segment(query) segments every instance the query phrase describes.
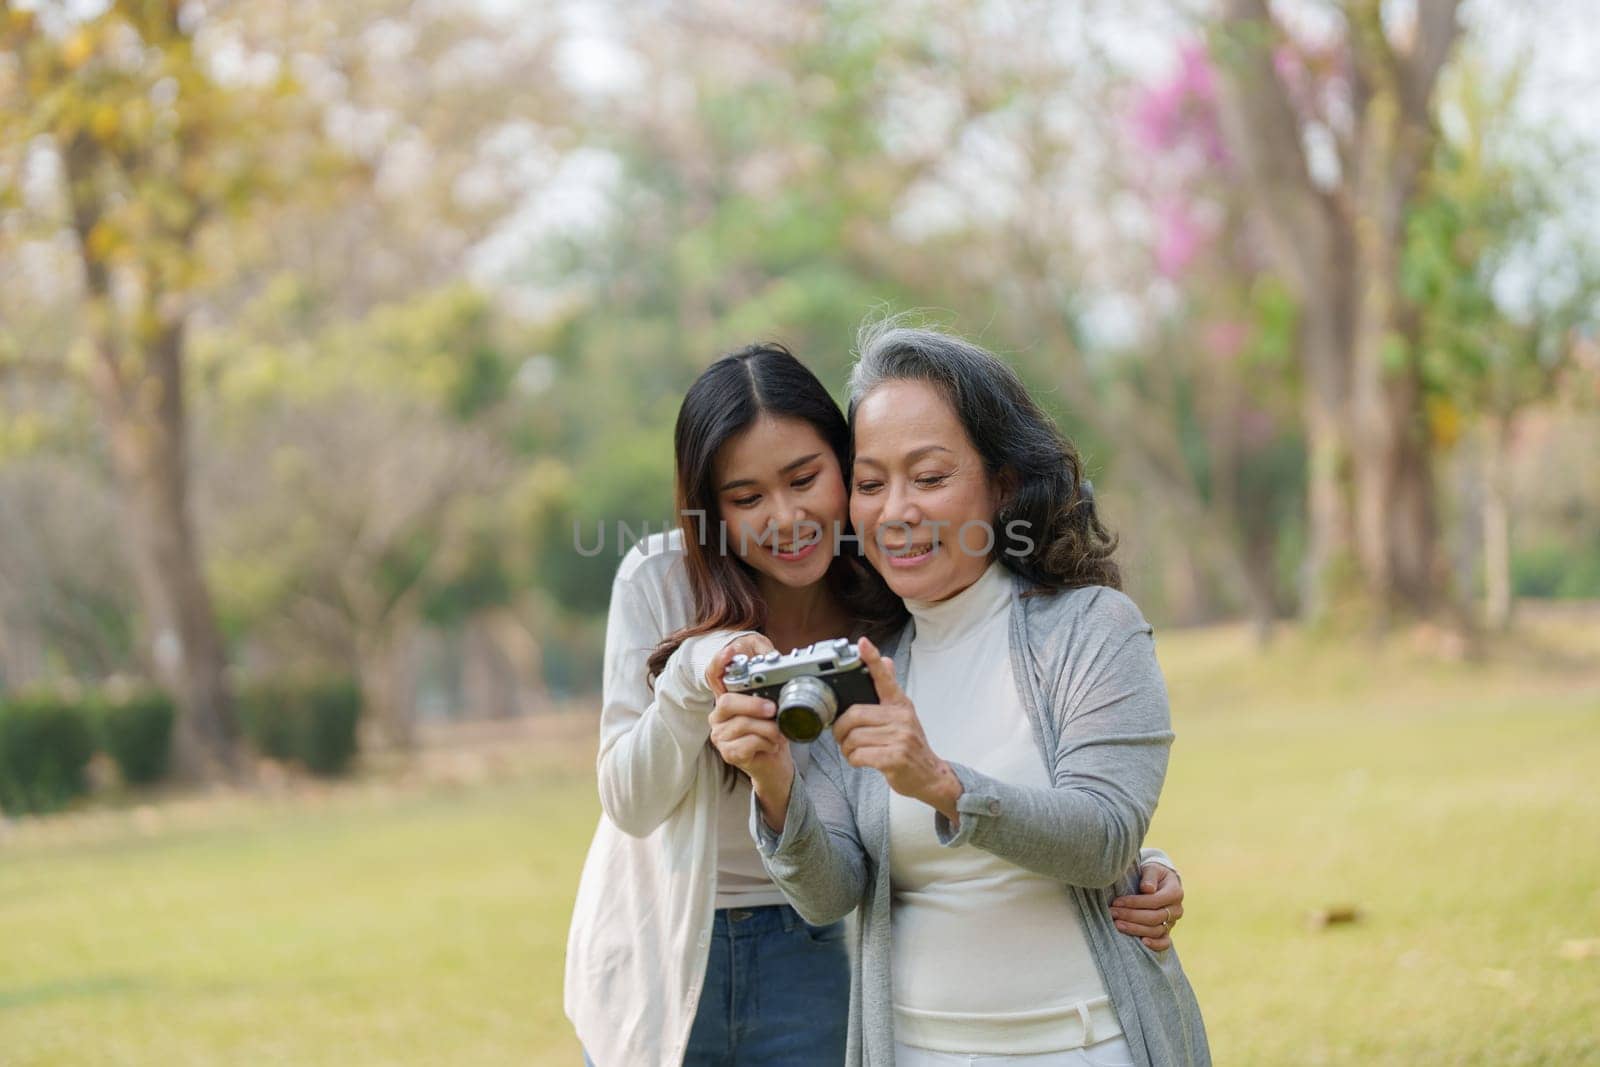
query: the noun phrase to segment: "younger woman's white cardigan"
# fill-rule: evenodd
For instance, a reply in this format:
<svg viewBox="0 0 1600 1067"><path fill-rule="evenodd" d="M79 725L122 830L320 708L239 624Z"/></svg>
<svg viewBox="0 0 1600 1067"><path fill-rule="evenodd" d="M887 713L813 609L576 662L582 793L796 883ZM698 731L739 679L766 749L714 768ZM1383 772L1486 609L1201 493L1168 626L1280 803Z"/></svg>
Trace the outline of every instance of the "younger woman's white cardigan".
<svg viewBox="0 0 1600 1067"><path fill-rule="evenodd" d="M686 641L670 660L651 692L646 673L646 658L664 636L693 622L692 598L682 562L680 533L652 536L625 556L614 581L606 631L598 779L603 811L582 872L567 948L564 1004L582 1045L598 1067L681 1063L696 1010L708 956L716 890L719 763L707 745L712 699L702 680L708 663L735 633L719 632Z"/></svg>

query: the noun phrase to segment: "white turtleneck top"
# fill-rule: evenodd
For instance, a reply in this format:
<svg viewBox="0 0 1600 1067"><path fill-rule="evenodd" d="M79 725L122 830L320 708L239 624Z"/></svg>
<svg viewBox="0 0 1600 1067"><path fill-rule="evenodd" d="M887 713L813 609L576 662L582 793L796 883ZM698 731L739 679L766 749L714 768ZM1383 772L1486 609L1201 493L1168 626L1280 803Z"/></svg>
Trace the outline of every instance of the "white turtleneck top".
<svg viewBox="0 0 1600 1067"><path fill-rule="evenodd" d="M896 1040L910 1046L946 1052L1011 1055L1075 1049L1121 1033L1067 886L971 846L944 847L936 839L933 812L925 804L895 793L890 802L890 869L892 893L892 966ZM1049 787L1051 783L1011 670L1009 623L1012 576L996 561L973 586L942 602L906 601L915 624L906 688L934 753L1015 785Z"/></svg>

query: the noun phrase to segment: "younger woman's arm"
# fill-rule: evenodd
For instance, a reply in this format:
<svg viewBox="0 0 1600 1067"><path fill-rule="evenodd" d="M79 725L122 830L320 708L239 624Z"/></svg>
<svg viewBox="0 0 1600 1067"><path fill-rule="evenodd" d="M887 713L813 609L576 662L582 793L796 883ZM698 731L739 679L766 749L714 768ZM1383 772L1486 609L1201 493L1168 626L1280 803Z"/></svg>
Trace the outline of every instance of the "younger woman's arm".
<svg viewBox="0 0 1600 1067"><path fill-rule="evenodd" d="M658 596L653 596L645 568L622 569L614 582L606 632L600 743L596 769L602 808L614 824L632 836L645 836L655 830L690 791L709 732L706 716L715 700L704 675L714 655L739 632L717 631L687 639L672 655L652 690L647 675L647 657L667 634Z"/></svg>

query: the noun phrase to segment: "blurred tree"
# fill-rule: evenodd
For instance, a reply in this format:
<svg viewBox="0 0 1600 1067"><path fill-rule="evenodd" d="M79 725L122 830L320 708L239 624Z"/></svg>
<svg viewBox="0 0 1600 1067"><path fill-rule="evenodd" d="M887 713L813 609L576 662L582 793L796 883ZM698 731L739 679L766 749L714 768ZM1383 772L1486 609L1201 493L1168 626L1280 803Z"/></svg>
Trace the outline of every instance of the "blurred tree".
<svg viewBox="0 0 1600 1067"><path fill-rule="evenodd" d="M1097 4L1066 9L1043 3L985 7L921 0L884 5L696 4L638 13L616 28L650 93L600 93L583 119L594 146L618 161L607 226L558 250L543 245L518 279L574 301L549 350L557 371L539 432L574 463L543 543L546 586L574 610L602 607L616 551L585 558L572 550L574 523L592 545L596 524L659 528L670 516L671 457L663 449L679 397L695 372L722 350L765 336L787 341L831 386L843 384L854 329L874 307L939 309L932 314L1005 353L1093 456L1106 455L1135 492L1158 492L1203 566L1218 574L1227 608L1243 604L1264 630L1278 610L1279 519L1300 491L1298 476L1259 478L1297 448L1292 423L1265 414L1287 391L1283 361L1266 368L1294 306L1270 285L1236 294L1219 331L1246 316L1249 352L1232 367L1182 333L1187 326L1149 281L1150 267L1102 217L1132 170L1148 167L1148 147L1127 163L1095 144L1121 146L1123 70L1103 50ZM1085 328L1097 287L1151 291L1150 318L1168 325L1109 350ZM1219 139L1213 113L1186 137ZM1235 429L1265 426L1270 440L1243 439Z"/></svg>
<svg viewBox="0 0 1600 1067"><path fill-rule="evenodd" d="M976 325L979 338L1010 357L1096 465L1113 466L1117 482L1159 499L1164 517L1182 526L1183 552L1220 585L1227 610L1244 607L1264 635L1278 609L1273 545L1263 552L1260 541L1273 536L1275 506L1245 497L1262 483L1243 476L1242 427L1260 435L1269 388L1250 390L1246 380L1282 380L1250 357L1229 363L1245 346L1264 354L1273 338L1270 321L1240 344L1195 336L1197 311L1175 300L1166 247L1151 256L1122 220L1145 211L1160 217L1178 183L1161 189L1154 174L1214 172L1221 155L1209 69L1188 61L1167 82L1135 90L1135 112L1145 103L1174 111L1155 142L1128 144L1128 70L1112 53L1110 25L1141 16L1122 7L1025 3L998 7L926 4L909 7L933 15L891 52L875 118L883 152L913 161L895 176L880 261L903 289ZM1108 305L1135 309L1136 327L1121 337L1096 336L1094 321ZM1205 276L1224 275L1247 250L1237 242L1190 273L1197 293ZM1269 300L1237 297L1218 335ZM1249 442L1262 459L1269 441ZM1130 191L1150 196L1141 206ZM1200 614L1216 613L1215 599Z"/></svg>
<svg viewBox="0 0 1600 1067"><path fill-rule="evenodd" d="M905 305L910 290L899 284L888 253L900 248L888 232L893 203L915 166L884 151L876 122L885 95L886 59L892 48L856 4L810 8L766 3L640 9L615 29L653 91L600 94L580 117L592 149L617 162L605 223L596 231L536 245L523 264L518 284L563 294L568 303L548 346L549 389L527 401L527 447L564 456L570 464L539 538L539 580L568 610L603 611L620 553L616 523L635 533L673 524L671 431L679 401L693 377L721 353L757 340L783 340L841 396L850 339L864 312L879 300ZM603 528L605 549L592 554L576 552L575 539L591 549Z"/></svg>
<svg viewBox="0 0 1600 1067"><path fill-rule="evenodd" d="M499 414L507 359L502 329L483 295L460 285L395 306L380 306L362 320L341 319L282 348L252 343L248 356L230 351L238 338L211 337L202 361L214 367L212 445L199 473L207 492L222 613L231 630L250 635L249 649L287 663L310 661L357 671L370 715L369 740L404 748L413 742L414 642L424 621L471 625L513 647L506 614L518 578L507 563L527 534L510 502L519 491Z"/></svg>
<svg viewBox="0 0 1600 1067"><path fill-rule="evenodd" d="M15 258L39 261L67 246L83 286L59 285L50 324L80 323L86 349L71 353L46 332L0 347L0 371L33 379L72 366L90 385L132 519L128 531L156 673L184 700L179 763L189 774L221 773L229 749L223 657L197 543L189 471L196 420L216 430L245 398L310 396L317 382L343 384L348 401L401 384L450 429L497 404L515 367L503 352L483 348L481 322L496 311L455 291L422 304L439 322L408 321L393 305L459 279L475 247L542 179L518 146L558 92L525 72L547 66L552 27L536 17L512 33L468 13L416 8L402 0L358 0L323 12L269 0L233 4L119 3L91 13L56 4L0 7L8 49L0 65L0 174L28 175L31 181L6 184L0 210ZM29 423L8 422L0 441L29 445L50 427L34 405ZM407 346L415 329L430 335L426 359ZM416 553L443 541L412 538ZM366 613L382 632L387 613ZM32 282L47 290L49 271Z"/></svg>
<svg viewBox="0 0 1600 1067"><path fill-rule="evenodd" d="M319 8L271 0L221 4L6 5L0 67L0 354L0 453L103 462L88 433L98 413L120 481L168 503L150 470L184 469L163 418L179 415L194 474L179 532L197 526L223 631L245 672L271 672L300 659L359 670L385 736L406 739L417 642L470 659L468 687L498 708L535 701L541 660L556 687L589 683L622 520L636 532L672 521L670 430L684 387L719 352L761 338L785 340L841 395L854 328L873 307L922 308L1007 356L1090 456L1103 501L1137 510L1162 581L1190 620L1245 608L1262 629L1292 604L1290 570L1307 538L1317 597L1338 568L1368 561L1376 470L1392 489L1389 575L1416 575L1400 548L1439 523L1416 508L1411 484L1500 397L1534 398L1551 380L1500 372L1559 346L1551 310L1520 319L1491 299L1493 266L1536 225L1538 195L1495 198L1504 171L1434 130L1437 90L1412 100L1439 44L1435 6L1348 4L1334 20L1338 44L1313 48L1272 24L1252 37L1243 0L1213 49L1228 77L1192 49L1172 75L1149 81L1118 44L1160 0L1141 5L923 0L805 5L756 0L603 8L551 0L495 10L366 0ZM54 551L90 543L44 535L0 547L0 624L31 665L66 648L74 670L105 671L131 638L110 626L91 639L74 612L16 610L36 589L35 564L114 615L130 582ZM46 508L33 458L0 477L4 503ZM43 514L59 526L81 493L66 482ZM1264 63L1269 99L1233 99ZM599 556L574 551L574 525L588 544L599 522L608 540Z"/></svg>
<svg viewBox="0 0 1600 1067"><path fill-rule="evenodd" d="M235 725L225 667L225 652L201 562L190 504L185 356L196 291L206 272L205 239L223 239L226 220L241 213L276 175L288 146L272 134L297 122L286 76L268 77L258 89L225 85L197 55L192 42L202 12L196 5L128 0L81 21L56 4L28 10L8 2L0 6L0 28L9 57L0 76L0 144L28 146L31 166L54 166L58 188L44 196L71 228L83 284L81 335L91 354L81 370L94 398L126 509L128 538L155 672L176 696L181 712L173 743L175 772L193 780L237 775Z"/></svg>
<svg viewBox="0 0 1600 1067"><path fill-rule="evenodd" d="M1289 283L1301 310L1300 350L1308 457L1308 523L1301 609L1314 619L1329 610L1343 568L1353 565L1368 605L1383 618L1396 609L1424 615L1442 606L1434 475L1417 341L1422 318L1401 285L1407 213L1417 204L1439 140L1433 109L1436 85L1459 32L1456 0L1429 0L1407 7L1355 0L1325 10L1344 30L1337 43L1318 49L1298 43L1265 0L1225 0L1213 45L1223 78L1223 126L1259 208L1274 266Z"/></svg>
<svg viewBox="0 0 1600 1067"><path fill-rule="evenodd" d="M489 493L505 482L504 455L481 429L449 423L424 407L391 398L338 394L265 414L236 429L252 454L227 450L229 478L248 478L249 494L266 505L232 500L222 536L231 550L218 566L230 613L251 619L259 640L283 639L285 627L299 645L297 659L356 665L366 699L371 740L402 749L413 742L414 642L430 597L467 565L474 515L488 506ZM297 501L293 512L275 504L287 498Z"/></svg>
<svg viewBox="0 0 1600 1067"><path fill-rule="evenodd" d="M1122 136L1128 142L1112 164L1115 183L1139 198L1152 225L1137 247L1146 254L1127 256L1128 291L1143 294L1140 307L1149 323L1135 350L1118 361L1118 377L1099 410L1113 425L1135 425L1116 439L1142 444L1133 454L1137 469L1159 477L1164 502L1177 502L1186 551L1219 559L1226 611L1246 610L1261 641L1269 637L1275 618L1295 603L1281 573L1298 548L1304 482L1303 445L1294 403L1299 384L1292 358L1299 308L1271 276L1221 131L1215 74L1203 46L1181 48L1173 73L1136 89Z"/></svg>
<svg viewBox="0 0 1600 1067"><path fill-rule="evenodd" d="M1194 488L1175 438L1178 413L1168 405L1154 418L1128 419L1129 405L1105 403L1119 381L1092 368L1079 339L1079 290L1090 255L1077 228L1083 137L1060 117L1105 90L1062 53L1087 32L1092 11L1064 14L1041 2L1000 9L920 0L886 5L695 4L639 12L617 28L649 91L602 94L587 121L596 145L620 161L609 226L558 256L545 249L522 278L567 287L577 304L550 351L560 369L552 396L563 410L547 431L575 461L566 501L545 544L554 553L544 570L563 602L592 611L603 603L616 552L582 558L571 548L574 521L593 545L595 522L661 525L670 515L671 456L663 449L680 396L693 375L720 352L763 337L784 340L840 394L855 328L874 308L936 307L935 316L1011 354L1053 409L1163 473L1162 483L1210 533L1213 514ZM1224 539L1226 561L1243 559Z"/></svg>
<svg viewBox="0 0 1600 1067"><path fill-rule="evenodd" d="M1520 81L1516 74L1496 80L1471 58L1455 64L1441 92L1451 120L1408 222L1402 267L1404 293L1418 308L1421 320L1416 340L1433 441L1444 450L1476 428L1481 438L1481 531L1486 619L1497 630L1509 626L1512 610L1510 445L1519 419L1529 407L1552 398L1579 369L1574 358L1578 331L1600 321L1600 263L1582 235L1563 225L1571 175L1587 173L1594 160L1556 141L1552 131L1521 129L1514 118Z"/></svg>

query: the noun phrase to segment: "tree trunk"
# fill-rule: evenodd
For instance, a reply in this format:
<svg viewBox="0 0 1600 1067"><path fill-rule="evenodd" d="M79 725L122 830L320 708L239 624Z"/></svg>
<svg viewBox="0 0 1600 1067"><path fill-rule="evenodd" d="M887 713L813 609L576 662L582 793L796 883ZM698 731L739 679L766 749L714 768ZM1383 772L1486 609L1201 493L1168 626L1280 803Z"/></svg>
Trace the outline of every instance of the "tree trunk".
<svg viewBox="0 0 1600 1067"><path fill-rule="evenodd" d="M1413 617L1427 617L1442 601L1436 551L1437 540L1431 442L1424 415L1422 382L1419 368L1420 320L1401 290L1400 262L1404 247L1406 208L1417 197L1422 173L1433 153L1434 136L1424 114L1407 118L1403 87L1388 64L1369 59L1366 65L1372 89L1357 146L1356 169L1351 191L1356 215L1351 224L1359 278L1353 337L1352 422L1354 427L1357 549L1366 587L1381 624L1395 611ZM1371 12L1355 23L1369 40L1365 50L1375 55L1387 48Z"/></svg>
<svg viewBox="0 0 1600 1067"><path fill-rule="evenodd" d="M176 777L191 782L236 779L242 771L237 751L238 733L226 671L226 652L200 562L200 552L189 505L186 427L182 387L183 324L181 320L159 326L145 349L126 361L110 337L103 333L92 383L107 436L127 525L133 568L144 612L148 650L157 677L174 696L179 710L173 738L173 766Z"/></svg>
<svg viewBox="0 0 1600 1067"><path fill-rule="evenodd" d="M1382 348L1393 334L1376 323L1367 323L1359 347L1359 381L1354 455L1357 509L1357 548L1366 589L1381 623L1394 613L1424 618L1445 604L1447 584L1439 568L1438 525L1431 443L1422 417L1421 388L1413 367L1398 373L1384 373Z"/></svg>
<svg viewBox="0 0 1600 1067"><path fill-rule="evenodd" d="M1433 449L1429 438L1430 432L1421 415L1421 402L1408 397L1400 402L1392 413L1396 423L1393 450L1390 460L1391 495L1388 508L1388 566L1394 606L1414 615L1429 616L1452 600L1448 573L1439 550L1439 531ZM1406 392L1420 392L1420 383L1410 382Z"/></svg>
<svg viewBox="0 0 1600 1067"><path fill-rule="evenodd" d="M36 682L42 674L39 664L42 658L30 639L30 647L24 648L22 637L9 628L4 616L0 613L0 698L8 691Z"/></svg>
<svg viewBox="0 0 1600 1067"><path fill-rule="evenodd" d="M1511 433L1511 418L1497 413L1490 421L1484 456L1482 527L1485 576L1485 620L1490 629L1504 631L1510 627L1514 609L1514 598L1511 571L1511 547L1508 452Z"/></svg>
<svg viewBox="0 0 1600 1067"><path fill-rule="evenodd" d="M1276 578L1271 554L1267 553L1245 562L1243 567L1244 581L1242 592L1256 645L1264 648L1271 641L1277 619Z"/></svg>
<svg viewBox="0 0 1600 1067"><path fill-rule="evenodd" d="M1307 445L1307 538L1300 573L1300 618L1308 624L1320 623L1330 614L1345 572L1340 562L1348 558L1351 544L1350 513L1346 489L1350 460L1337 402L1308 386L1303 404Z"/></svg>
<svg viewBox="0 0 1600 1067"><path fill-rule="evenodd" d="M1258 206L1269 256L1296 296L1300 308L1299 351L1302 376L1302 411L1307 447L1307 542L1300 577L1300 614L1313 624L1327 617L1342 594L1353 537L1349 481L1351 474L1349 407L1355 248L1336 201L1313 182L1303 148L1298 118L1274 70L1269 45L1272 18L1266 0L1227 0L1215 51L1220 73L1219 117L1241 172Z"/></svg>
<svg viewBox="0 0 1600 1067"><path fill-rule="evenodd" d="M462 700L461 715L471 718L508 719L520 715L522 709L518 680L491 627L486 613L480 613L466 620L461 639L461 680Z"/></svg>
<svg viewBox="0 0 1600 1067"><path fill-rule="evenodd" d="M1307 448L1307 538L1300 576L1300 618L1308 624L1319 624L1331 615L1336 604L1348 598L1355 541L1352 490L1351 392L1349 315L1352 299L1348 282L1354 253L1345 231L1334 225L1332 211L1325 209L1305 217L1318 220L1316 244L1322 255L1307 259L1303 267L1311 288L1301 295L1300 362L1303 381L1301 408Z"/></svg>
<svg viewBox="0 0 1600 1067"><path fill-rule="evenodd" d="M188 444L184 388L185 313L179 293L150 293L154 281L148 268L138 283L147 290L127 320L120 318L108 263L95 252L93 236L102 216L97 181L103 161L96 143L81 134L62 150L72 220L84 274L86 331L96 351L88 379L106 437L123 508L150 656L156 676L174 697L178 710L172 742L174 776L187 781L236 780L244 771L237 749L238 733L226 671L226 652L202 569L201 555L189 504Z"/></svg>
<svg viewBox="0 0 1600 1067"><path fill-rule="evenodd" d="M408 622L384 628L362 629L357 632L358 669L364 705L363 741L367 747L408 751L415 747L415 679L412 636L415 628Z"/></svg>
<svg viewBox="0 0 1600 1067"><path fill-rule="evenodd" d="M489 613L483 621L489 636L505 667L508 680L515 698L515 713L519 715L532 714L548 708L550 700L543 673L543 651L539 642L515 611L503 608Z"/></svg>

